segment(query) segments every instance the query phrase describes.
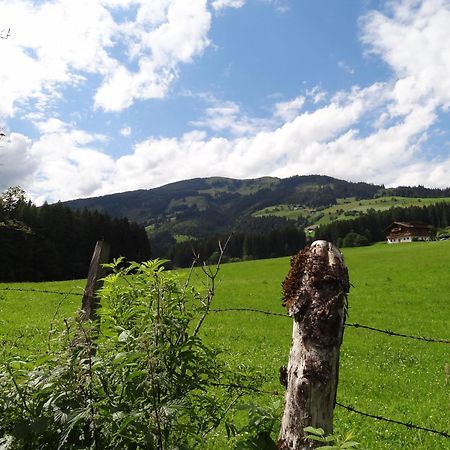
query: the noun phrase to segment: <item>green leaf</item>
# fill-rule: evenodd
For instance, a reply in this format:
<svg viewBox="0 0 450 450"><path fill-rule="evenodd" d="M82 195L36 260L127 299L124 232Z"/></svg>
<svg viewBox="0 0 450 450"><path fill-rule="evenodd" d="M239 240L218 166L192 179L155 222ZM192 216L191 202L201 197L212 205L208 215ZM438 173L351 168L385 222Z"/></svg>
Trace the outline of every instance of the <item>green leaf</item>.
<svg viewBox="0 0 450 450"><path fill-rule="evenodd" d="M25 363L27 362L19 360L15 360L15 361L10 362L10 364L9 364L11 368L16 370L20 369L27 364Z"/></svg>
<svg viewBox="0 0 450 450"><path fill-rule="evenodd" d="M303 428L304 432L310 433L317 436L324 436L325 433L323 429L321 428L317 428L310 426Z"/></svg>
<svg viewBox="0 0 450 450"><path fill-rule="evenodd" d="M119 364L124 361L127 355L127 352L121 352L117 354L116 354L115 358L114 356L113 364Z"/></svg>
<svg viewBox="0 0 450 450"><path fill-rule="evenodd" d="M125 330L119 335L118 340L120 342L126 342L128 339L130 335L130 334L129 330Z"/></svg>

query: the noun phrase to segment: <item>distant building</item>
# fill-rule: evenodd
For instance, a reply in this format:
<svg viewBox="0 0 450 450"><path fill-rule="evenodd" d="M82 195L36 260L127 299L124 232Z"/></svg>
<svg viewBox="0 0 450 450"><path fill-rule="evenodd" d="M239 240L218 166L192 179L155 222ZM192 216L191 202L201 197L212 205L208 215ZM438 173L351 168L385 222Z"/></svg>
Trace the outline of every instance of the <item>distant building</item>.
<svg viewBox="0 0 450 450"><path fill-rule="evenodd" d="M432 238L432 228L430 225L419 223L393 222L390 226L385 229L387 236L387 241L389 244L398 243L403 243L417 241L430 241Z"/></svg>

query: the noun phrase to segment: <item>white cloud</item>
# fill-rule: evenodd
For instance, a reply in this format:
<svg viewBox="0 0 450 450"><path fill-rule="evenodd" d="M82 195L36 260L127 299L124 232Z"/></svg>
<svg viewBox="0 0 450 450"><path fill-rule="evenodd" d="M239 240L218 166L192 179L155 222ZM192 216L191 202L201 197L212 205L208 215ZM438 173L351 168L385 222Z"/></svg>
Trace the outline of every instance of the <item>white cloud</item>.
<svg viewBox="0 0 450 450"><path fill-rule="evenodd" d="M125 126L120 129L120 134L124 137L128 137L130 136L132 131L130 127L129 126Z"/></svg>
<svg viewBox="0 0 450 450"><path fill-rule="evenodd" d="M202 52L210 44L207 36L210 26L211 18L207 7L206 0L196 0L187 2L183 0L175 0L167 1L159 0L160 6L155 15L155 3L142 3L135 22L126 24L121 27L124 39L130 42L128 48L130 60L138 62L138 70L131 70L122 65L117 65L113 70L109 72L95 97L95 105L107 111L119 111L130 106L137 99L161 98L166 95L172 82L176 79L179 64L191 62L194 57Z"/></svg>
<svg viewBox="0 0 450 450"><path fill-rule="evenodd" d="M214 0L212 3L212 7L216 10L220 10L228 7L235 8L239 8L243 6L246 2L246 0Z"/></svg>
<svg viewBox="0 0 450 450"><path fill-rule="evenodd" d="M7 146L0 147L0 163L7 161L0 169L0 180L9 184L21 184L33 193L35 199L64 199L151 187L186 178L217 175L245 178L267 175L283 176L317 173L353 180L362 180L390 185L407 184L423 184L442 187L449 185L450 157L430 158L426 151L428 134L435 129L440 112L450 107L450 5L442 0L427 0L422 2L410 1L392 2L388 13L372 12L362 22L363 40L368 50L392 67L393 81L374 84L364 88L354 88L331 96L316 88L287 102L274 104L274 116L267 119L251 117L235 102L220 102L210 95L204 97L211 103L202 120L192 123L195 127L212 129L218 136L209 138L204 131L195 130L179 138L150 138L136 144L131 153L115 160L102 153L105 137L79 130L57 118L36 122L42 136L34 142L24 136L13 133ZM174 38L152 40L152 31L146 39L136 39L136 55L153 45L160 50L140 65L149 64L149 72L157 80L147 85L138 77L144 76L111 62L113 68L107 74L123 74L130 92L123 90L104 99L115 109L136 98L136 85L163 91L169 88L171 76L176 76L176 64L188 61L206 45L205 34L196 34L186 49L170 50L180 37L174 28ZM136 22L152 20L150 28L154 30L171 26L168 17L168 0L147 3L147 10L139 6ZM168 78L158 77L155 67L169 67ZM127 7L126 0L108 0L109 5ZM33 87L37 97L47 95L39 87ZM305 99L314 103L314 109L305 109ZM107 67L110 61L107 53L103 66ZM182 11L173 17L190 16ZM161 31L162 36L170 36L171 31ZM177 61L175 65L163 65L168 61ZM151 7L161 14L150 14ZM173 19L175 24L184 19Z"/></svg>
<svg viewBox="0 0 450 450"><path fill-rule="evenodd" d="M154 0L150 2L143 0L60 0L33 3L24 0L0 0L3 22L12 24L10 38L2 41L2 61L8 61L0 65L0 78L2 85L0 96L0 116L12 116L19 105L33 101L40 109L45 109L52 100L60 98L62 87L82 84L90 74L99 75L101 83L95 96L95 106L108 111L118 111L128 107L137 99L159 98L166 95L171 84L177 76L179 65L190 62L210 44L207 36L210 26L210 14L205 0ZM117 8L131 13L136 10L135 17L128 21L117 22L113 13ZM120 48L125 48L127 61L119 57Z"/></svg>
<svg viewBox="0 0 450 450"><path fill-rule="evenodd" d="M31 140L21 134L11 133L7 141L0 142L0 191L4 191L7 187L18 185L26 185L32 181L35 172L38 168L39 164L39 160L32 155L30 151L31 144Z"/></svg>
<svg viewBox="0 0 450 450"><path fill-rule="evenodd" d="M208 138L203 134L192 133L180 139L149 139L136 145L134 153L120 158L116 162L116 170L110 191L118 191L152 187L172 181L198 176L220 175L245 178L267 175L288 176L298 174L323 173L351 180L361 180L364 173L364 180L389 184L401 181L404 167L419 167L425 174L425 167L431 173L439 174L447 172L439 169L444 161L425 162L417 158L415 147L418 135L425 130L434 119L433 110L425 108L415 111L396 125L374 132L366 137L360 137L357 130L352 127L357 125L366 113L367 108L373 108L387 100L383 93L388 87L378 84L366 89L336 96L331 103L313 112L305 112L281 126L272 130L261 130L251 136L242 136L231 139L219 138ZM435 175L432 184L444 186L446 180Z"/></svg>
<svg viewBox="0 0 450 450"><path fill-rule="evenodd" d="M214 10L220 11L226 8L241 8L246 4L247 0L212 0L211 4ZM287 13L290 9L289 0L259 0L261 3L270 5L279 13Z"/></svg>
<svg viewBox="0 0 450 450"><path fill-rule="evenodd" d="M258 118L250 117L242 112L240 107L237 103L230 101L220 102L216 99L211 99L213 105L207 108L205 112L205 117L201 120L191 122L191 126L208 128L216 132L228 132L235 136L249 135L254 134L261 130L271 128L273 123L270 119Z"/></svg>
<svg viewBox="0 0 450 450"><path fill-rule="evenodd" d="M343 61L338 61L337 66L338 64L338 67L346 72L351 75L355 74L355 70Z"/></svg>
<svg viewBox="0 0 450 450"><path fill-rule="evenodd" d="M450 3L445 0L408 1L404 0L397 3L391 3L391 10L389 15L374 11L365 18L364 23L363 43L366 43L370 52L382 58L393 70L397 78L393 93L396 100L389 111L393 116L407 114L419 105L432 100L436 107L450 108Z"/></svg>
<svg viewBox="0 0 450 450"><path fill-rule="evenodd" d="M40 121L38 120L34 122L36 126L42 134L51 134L67 132L70 128L69 124L66 123L57 118L51 118L45 121Z"/></svg>
<svg viewBox="0 0 450 450"><path fill-rule="evenodd" d="M313 88L306 91L306 97L312 100L313 103L316 104L323 102L326 98L327 97L327 93L318 86L313 87Z"/></svg>
<svg viewBox="0 0 450 450"><path fill-rule="evenodd" d="M274 7L275 11L281 14L282 14L286 13L290 11L290 0L259 0Z"/></svg>
<svg viewBox="0 0 450 450"><path fill-rule="evenodd" d="M108 56L106 49L111 43L111 38L114 28L114 23L107 11L96 1L71 2L67 0L62 0L52 3L35 4L19 0L0 1L3 20L11 24L11 37L2 43L2 61L8 61L0 65L0 77L2 84L0 95L0 115L12 115L17 104L33 99L43 106L52 99L60 95L59 88L64 85L75 85L83 80L80 72L105 72L114 65L114 61Z"/></svg>
<svg viewBox="0 0 450 450"><path fill-rule="evenodd" d="M420 144L425 132L436 118L432 104L418 108L396 123L361 136L357 127L370 111L390 102L389 85L377 84L364 89L357 89L334 96L330 103L313 111L302 112L281 126L259 130L250 135L241 135L233 138L207 137L206 133L195 130L179 138L151 138L136 144L132 153L113 160L102 152L102 138L85 132L55 119L39 125L44 134L38 141L32 142L18 135L20 146L16 146L15 167L22 167L21 161L27 162L29 169L8 175L9 184L22 184L37 201L76 198L151 187L186 178L219 175L241 178L271 175L284 177L299 174L319 173L357 181L362 180L390 185L426 183L433 186L445 186L448 182L450 159L428 161L420 156ZM233 114L240 111L231 103L228 107ZM3 179L3 169L0 165L0 179Z"/></svg>
<svg viewBox="0 0 450 450"><path fill-rule="evenodd" d="M169 182L196 176L211 176L219 174L225 176L244 178L271 175L284 177L299 174L319 173L356 181L363 180L390 185L423 183L425 179L428 185L444 187L448 184L448 177L450 158L428 161L420 157L421 136L435 119L433 108L429 107L418 108L396 124L370 133L366 136L360 136L356 128L368 110L385 103L390 98L384 93L389 86L378 84L366 89L336 96L331 103L313 112L304 112L289 122L272 130L262 130L251 136L243 136L232 139L218 138L207 139L204 134L185 136L181 139L151 139L138 144L133 154L122 157L116 163L113 191L117 191L151 187Z"/></svg>
<svg viewBox="0 0 450 450"><path fill-rule="evenodd" d="M275 116L280 118L283 120L288 121L296 117L303 106L305 102L305 97L299 96L292 100L284 102L280 102L275 105Z"/></svg>
<svg viewBox="0 0 450 450"><path fill-rule="evenodd" d="M33 142L28 138L20 134L12 133L7 143L0 145L0 186L2 190L11 185L20 185L28 191L36 202L41 203L45 200L54 201L92 195L99 189L103 189L114 168L114 160L100 150L105 139L103 135L90 134L82 130L75 129L70 125L55 119L51 119L47 122L37 124L43 133L39 139Z"/></svg>

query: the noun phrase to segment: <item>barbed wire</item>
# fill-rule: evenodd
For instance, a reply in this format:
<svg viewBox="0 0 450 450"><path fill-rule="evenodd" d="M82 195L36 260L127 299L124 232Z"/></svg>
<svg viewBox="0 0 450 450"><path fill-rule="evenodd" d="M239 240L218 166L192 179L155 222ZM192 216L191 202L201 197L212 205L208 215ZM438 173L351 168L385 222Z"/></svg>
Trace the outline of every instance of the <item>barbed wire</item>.
<svg viewBox="0 0 450 450"><path fill-rule="evenodd" d="M432 433L448 438L450 438L450 433L445 431L437 430L429 428L414 424L411 422L404 422L384 417L384 416L367 413L359 410L350 405L346 405L336 401L335 404L340 407L349 411L372 419L386 422L404 426L409 429L415 429ZM246 390L254 393L270 395L277 396L284 395L276 390L271 391L263 390L256 388L252 386L246 386L234 383L216 383L212 382L211 385L219 387L224 387L240 389Z"/></svg>
<svg viewBox="0 0 450 450"><path fill-rule="evenodd" d="M414 335L409 335L396 332L386 329L380 329L357 323L346 323L345 326L364 329L372 331L386 334L392 336L402 337L417 340L428 342L450 344L450 340L444 339L432 338Z"/></svg>
<svg viewBox="0 0 450 450"><path fill-rule="evenodd" d="M291 317L287 315L282 313L279 313L268 311L258 309L248 308L225 308L219 309L213 308L215 309L210 309L210 312L233 312L231 311L240 312L254 312L266 315L273 316L280 316L285 318L289 318Z"/></svg>
<svg viewBox="0 0 450 450"><path fill-rule="evenodd" d="M346 328L347 327L359 328L392 336L400 337L432 343L439 343L450 344L450 340L448 339L433 338L422 336L405 334L386 329L382 329L358 323L345 323ZM253 308L216 308L214 309L210 309L210 312L252 312L270 316L275 316L287 318L291 318L289 315L285 314ZM0 289L0 291L9 291L35 293L78 296L83 295L84 292L81 291L78 293L70 291L69 292L50 290L45 290L5 287Z"/></svg>
<svg viewBox="0 0 450 450"><path fill-rule="evenodd" d="M410 335L396 332L386 329L381 329L357 323L345 323L346 327L360 328L393 336L406 338L428 342L450 344L450 340L444 339L432 338L414 335ZM287 318L292 318L289 315L280 313L251 308L225 308L221 309L211 309L210 312L230 312L234 311L239 312L253 312L271 316L279 316Z"/></svg>
<svg viewBox="0 0 450 450"><path fill-rule="evenodd" d="M417 425L410 422L405 422L394 420L380 415L376 415L361 411L349 405L346 405L336 401L336 405L351 412L370 418L377 420L404 426L410 429L415 429L439 435L450 439L450 432L437 430ZM409 335L395 332L385 329L380 329L357 323L346 323L345 326L370 330L371 331L383 333L388 335L407 338L429 342L445 343L450 344L450 340L429 338L420 336ZM221 309L211 309L210 312L253 312L271 316L277 316L287 318L292 318L286 314L252 308L223 308ZM76 293L71 291L63 291L45 290L5 287L0 290L1 291L26 292L62 295L68 296L69 295L78 296L83 295L83 292ZM219 387L229 387L247 390L255 393L278 396L283 394L275 390L273 391L266 391L250 386L245 386L237 384L211 383L211 385Z"/></svg>
<svg viewBox="0 0 450 450"><path fill-rule="evenodd" d="M397 420L387 418L383 416L367 413L356 409L350 405L346 405L336 401L336 405L347 410L358 414L367 417L377 420L396 424L404 426L410 429L415 429L432 433L440 435L447 438L450 438L450 433L445 431L441 431L424 427L408 422L397 421Z"/></svg>
<svg viewBox="0 0 450 450"><path fill-rule="evenodd" d="M358 323L345 323L346 328L347 327L359 328L392 336L400 337L433 343L439 343L450 344L450 340L413 335L396 332L388 329L381 329ZM0 291L6 291L35 293L77 296L84 295L81 291L78 293L70 291L40 290L36 289L5 287L0 289ZM287 318L291 318L289 315L270 311L253 308L217 308L209 310L212 312L252 312L270 316L275 316Z"/></svg>
<svg viewBox="0 0 450 450"><path fill-rule="evenodd" d="M211 382L210 384L213 386L220 387L233 388L247 390L255 393L262 394L266 394L276 396L284 395L283 394L276 390L270 391L263 390L256 388L252 386L246 386L234 383L221 383Z"/></svg>
<svg viewBox="0 0 450 450"><path fill-rule="evenodd" d="M0 288L0 291L24 292L31 293L42 293L46 294L69 295L78 296L83 295L83 292L81 291L78 293L70 291L62 292L64 291L45 290L31 289L21 288L3 287L5 288Z"/></svg>

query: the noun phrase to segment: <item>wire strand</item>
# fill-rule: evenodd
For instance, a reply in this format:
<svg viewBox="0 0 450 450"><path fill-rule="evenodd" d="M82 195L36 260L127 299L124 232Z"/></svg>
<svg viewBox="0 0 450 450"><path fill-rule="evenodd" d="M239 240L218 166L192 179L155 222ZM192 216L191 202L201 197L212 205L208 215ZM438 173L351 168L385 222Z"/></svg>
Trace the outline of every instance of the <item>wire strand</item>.
<svg viewBox="0 0 450 450"><path fill-rule="evenodd" d="M11 291L16 292L39 293L52 294L63 295L68 296L66 295L80 296L84 293L80 291L79 293L72 292L68 292L48 290L27 289L23 288L18 288L6 287L4 288L0 288L0 291Z"/></svg>
<svg viewBox="0 0 450 450"><path fill-rule="evenodd" d="M404 422L391 419L378 415L368 413L358 410L351 406L343 404L339 402L336 402L336 405L347 410L358 414L367 417L377 420L396 424L404 426L410 429L415 429L432 433L440 435L447 438L450 438L450 433L446 432L428 428L417 425L410 422Z"/></svg>
<svg viewBox="0 0 450 450"><path fill-rule="evenodd" d="M404 422L384 417L384 416L367 413L359 410L349 405L346 405L336 401L335 404L340 407L349 411L372 419L386 422L398 425L401 425L409 429L415 429L439 435L450 439L450 434L449 432L437 430L429 428L414 424L411 422ZM251 386L247 386L241 385L234 383L227 384L223 383L216 383L212 382L211 385L221 387L225 387L241 389L256 393L276 396L281 395L278 391L267 391L256 388Z"/></svg>
<svg viewBox="0 0 450 450"><path fill-rule="evenodd" d="M345 326L348 327L359 328L368 330L393 336L407 338L426 342L439 343L450 344L450 340L444 339L432 338L414 335L410 335L392 331L387 329L381 329L357 323L345 323ZM230 312L234 311L239 312L253 312L271 316L279 316L287 318L291 318L291 316L285 314L262 310L258 309L248 308L226 308L222 309L211 309L210 312Z"/></svg>

